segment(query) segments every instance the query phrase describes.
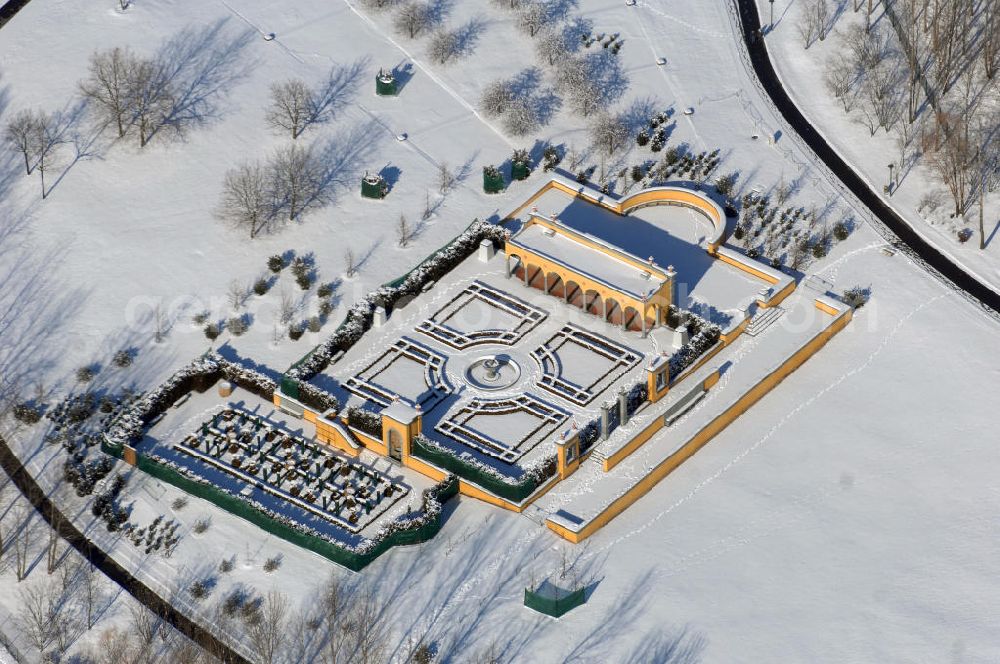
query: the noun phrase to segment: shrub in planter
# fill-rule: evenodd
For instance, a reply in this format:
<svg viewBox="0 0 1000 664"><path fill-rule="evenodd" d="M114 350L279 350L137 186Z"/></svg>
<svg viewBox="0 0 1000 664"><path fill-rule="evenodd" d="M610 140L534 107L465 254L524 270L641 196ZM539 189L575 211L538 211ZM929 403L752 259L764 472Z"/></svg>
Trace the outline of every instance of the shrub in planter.
<svg viewBox="0 0 1000 664"><path fill-rule="evenodd" d="M19 421L26 424L33 424L38 422L41 418L41 411L26 403L19 403L14 406L12 412L14 418Z"/></svg>
<svg viewBox="0 0 1000 664"><path fill-rule="evenodd" d="M561 161L558 151L554 146L548 145L543 152L543 171L550 171L557 167Z"/></svg>
<svg viewBox="0 0 1000 664"><path fill-rule="evenodd" d="M502 175L497 167L493 165L488 165L483 168L483 185L485 193L498 193L504 189L504 180Z"/></svg>
<svg viewBox="0 0 1000 664"><path fill-rule="evenodd" d="M856 309L861 307L867 302L870 297L870 289L864 288L857 286L844 291L841 299L851 307Z"/></svg>
<svg viewBox="0 0 1000 664"><path fill-rule="evenodd" d="M280 255L272 255L267 262L267 266L270 271L275 274L280 273L284 269L285 265L284 258Z"/></svg>
<svg viewBox="0 0 1000 664"><path fill-rule="evenodd" d="M289 338L295 342L303 336L304 330L302 326L296 323L294 323L289 326L288 331Z"/></svg>
<svg viewBox="0 0 1000 664"><path fill-rule="evenodd" d="M210 340L214 340L220 335L221 331L219 325L215 323L210 323L204 327L204 332L205 336Z"/></svg>
<svg viewBox="0 0 1000 664"><path fill-rule="evenodd" d="M269 291L270 285L268 281L262 278L255 281L253 286L253 290L256 295L261 296L265 295Z"/></svg>
<svg viewBox="0 0 1000 664"><path fill-rule="evenodd" d="M246 332L249 327L247 320L243 317L232 317L226 322L226 327L233 336L240 336Z"/></svg>
<svg viewBox="0 0 1000 664"><path fill-rule="evenodd" d="M584 170L580 170L576 175L576 181L580 183L585 183L587 180L587 172Z"/></svg>
<svg viewBox="0 0 1000 664"><path fill-rule="evenodd" d="M114 355L112 361L114 365L120 368L125 368L131 365L133 360L132 353L127 350L119 350Z"/></svg>
<svg viewBox="0 0 1000 664"><path fill-rule="evenodd" d="M531 160L528 151L523 149L514 150L512 157L512 178L516 180L525 180L530 174L530 170Z"/></svg>

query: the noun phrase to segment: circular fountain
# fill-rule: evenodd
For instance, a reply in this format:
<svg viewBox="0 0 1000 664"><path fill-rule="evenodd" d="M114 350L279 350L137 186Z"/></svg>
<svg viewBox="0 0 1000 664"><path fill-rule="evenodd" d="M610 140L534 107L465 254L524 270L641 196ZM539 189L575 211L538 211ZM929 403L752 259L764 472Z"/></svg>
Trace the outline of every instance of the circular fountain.
<svg viewBox="0 0 1000 664"><path fill-rule="evenodd" d="M521 372L520 365L507 355L489 355L475 359L467 368L465 372L465 378L472 387L483 390L500 390L511 386L520 378Z"/></svg>

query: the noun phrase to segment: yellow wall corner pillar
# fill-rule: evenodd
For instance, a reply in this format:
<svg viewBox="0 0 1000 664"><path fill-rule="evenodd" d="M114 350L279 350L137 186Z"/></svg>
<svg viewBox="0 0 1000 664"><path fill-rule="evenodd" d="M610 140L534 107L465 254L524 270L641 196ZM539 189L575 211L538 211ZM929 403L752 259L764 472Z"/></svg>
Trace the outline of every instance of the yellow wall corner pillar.
<svg viewBox="0 0 1000 664"><path fill-rule="evenodd" d="M669 387L669 360L663 353L654 359L647 367L647 376L648 398L650 402L654 403L667 394Z"/></svg>
<svg viewBox="0 0 1000 664"><path fill-rule="evenodd" d="M401 462L411 454L412 441L422 431L422 410L419 404L413 406L398 398L381 411L383 435L383 442L390 458Z"/></svg>
<svg viewBox="0 0 1000 664"><path fill-rule="evenodd" d="M573 473L579 465L580 461L580 452L579 433L575 426L571 431L562 433L556 442L557 452L557 472L561 480L564 479Z"/></svg>

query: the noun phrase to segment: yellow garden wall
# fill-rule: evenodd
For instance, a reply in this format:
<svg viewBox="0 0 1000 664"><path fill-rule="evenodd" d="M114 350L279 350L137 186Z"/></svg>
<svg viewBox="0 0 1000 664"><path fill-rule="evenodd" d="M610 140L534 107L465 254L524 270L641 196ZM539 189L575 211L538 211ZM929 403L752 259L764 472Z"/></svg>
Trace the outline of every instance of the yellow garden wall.
<svg viewBox="0 0 1000 664"><path fill-rule="evenodd" d="M576 543L590 536L648 492L658 483L764 396L820 349L852 320L853 309L838 311L817 301L816 307L828 313L833 310L838 317L826 328L820 332L779 366L751 388L731 406L706 425L673 454L665 459L648 474L579 530L575 532L548 519L546 525L566 540Z"/></svg>

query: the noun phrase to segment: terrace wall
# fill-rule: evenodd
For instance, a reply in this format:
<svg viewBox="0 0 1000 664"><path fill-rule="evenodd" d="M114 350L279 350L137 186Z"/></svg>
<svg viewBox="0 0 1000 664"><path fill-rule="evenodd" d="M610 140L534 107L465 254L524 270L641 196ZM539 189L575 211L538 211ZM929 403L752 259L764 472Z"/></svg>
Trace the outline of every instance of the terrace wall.
<svg viewBox="0 0 1000 664"><path fill-rule="evenodd" d="M819 350L852 320L853 310L825 297L815 300L815 308L835 317L832 323L819 332L788 358L749 389L727 409L703 427L676 451L658 464L645 476L579 529L572 529L557 521L547 518L546 525L557 534L570 542L577 543L589 537L634 503L769 392ZM662 417L635 436L642 441L632 447L630 453L639 447L662 427L664 421Z"/></svg>

